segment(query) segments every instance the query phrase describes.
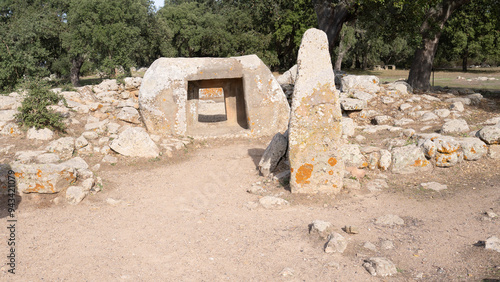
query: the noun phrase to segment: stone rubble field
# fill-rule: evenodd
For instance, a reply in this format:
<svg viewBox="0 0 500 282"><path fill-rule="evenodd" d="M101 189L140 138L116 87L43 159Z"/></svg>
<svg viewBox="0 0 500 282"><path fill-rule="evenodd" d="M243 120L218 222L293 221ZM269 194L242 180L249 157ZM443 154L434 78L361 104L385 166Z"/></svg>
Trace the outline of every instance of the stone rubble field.
<svg viewBox="0 0 500 282"><path fill-rule="evenodd" d="M344 164L342 186L330 193L291 193L290 162L288 158L288 131L261 138L230 137L203 139L149 134L142 123L138 101L141 78L125 78L123 85L112 79L71 91L52 90L65 97L67 105L53 106L53 110L63 115L68 126L67 134L55 133L48 129L24 131L15 124L14 116L23 98L23 93L14 92L0 98L0 187L4 198L7 192L7 171L15 170L19 197L19 280L47 279L176 280L268 280L409 281L462 281L500 278L500 104L468 89L440 89L426 94L416 93L403 81L381 84L376 76L336 75L335 80L340 93L338 101L342 110L339 156ZM297 71L296 66L277 79L291 103ZM0 273L1 280L12 279L3 267ZM0 250L8 249L4 241ZM2 219L8 215L2 210Z"/></svg>

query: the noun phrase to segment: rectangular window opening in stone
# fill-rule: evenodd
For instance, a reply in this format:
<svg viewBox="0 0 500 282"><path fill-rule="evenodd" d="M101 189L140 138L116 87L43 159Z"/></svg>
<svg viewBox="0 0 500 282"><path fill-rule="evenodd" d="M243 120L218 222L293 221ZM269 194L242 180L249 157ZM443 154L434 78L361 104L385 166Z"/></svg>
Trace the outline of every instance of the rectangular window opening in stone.
<svg viewBox="0 0 500 282"><path fill-rule="evenodd" d="M198 80L188 81L187 102L187 131L193 135L208 135L230 133L234 133L238 131L249 129L247 118L245 97L242 78L229 78L227 79L218 79Z"/></svg>

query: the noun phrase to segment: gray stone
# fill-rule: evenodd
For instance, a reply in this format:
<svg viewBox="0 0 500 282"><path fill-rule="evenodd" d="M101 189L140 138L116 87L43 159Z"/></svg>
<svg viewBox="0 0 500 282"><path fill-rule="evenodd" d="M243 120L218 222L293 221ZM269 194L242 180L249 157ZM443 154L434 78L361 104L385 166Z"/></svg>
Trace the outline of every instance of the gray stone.
<svg viewBox="0 0 500 282"><path fill-rule="evenodd" d="M53 141L49 143L46 149L47 152L56 153L64 160L64 159L68 159L72 157L75 147L75 139L72 137L64 137Z"/></svg>
<svg viewBox="0 0 500 282"><path fill-rule="evenodd" d="M286 137L280 133L277 133L272 139L270 143L266 149L258 165L259 169L263 176L267 177L271 172L273 172L281 158L285 155L288 145L288 141Z"/></svg>
<svg viewBox="0 0 500 282"><path fill-rule="evenodd" d="M107 130L109 134L117 134L120 127L120 125L116 123L112 123L112 122L105 125L107 126Z"/></svg>
<svg viewBox="0 0 500 282"><path fill-rule="evenodd" d="M405 95L407 95L413 93L413 88L405 81L397 81L393 83L390 83L387 85L388 89L395 90L397 90L400 94Z"/></svg>
<svg viewBox="0 0 500 282"><path fill-rule="evenodd" d="M87 123L85 126L85 131L94 131L99 134L103 134L105 132L106 128L106 126L109 122L109 120L104 120L99 122ZM87 138L87 136L84 137L88 139L90 139L91 138Z"/></svg>
<svg viewBox="0 0 500 282"><path fill-rule="evenodd" d="M354 135L355 133L355 128L356 126L352 118L342 117L342 132L343 136L348 137L350 137Z"/></svg>
<svg viewBox="0 0 500 282"><path fill-rule="evenodd" d="M106 155L102 160L102 162L106 163L115 164L118 162L118 158L114 156L108 155Z"/></svg>
<svg viewBox="0 0 500 282"><path fill-rule="evenodd" d="M86 161L84 160L80 157L76 157L62 163L62 165L66 165L67 166L78 170L81 169L88 169L89 167Z"/></svg>
<svg viewBox="0 0 500 282"><path fill-rule="evenodd" d="M309 234L316 234L320 237L324 239L327 239L329 235L333 230L333 225L329 222L318 220L316 220L309 224Z"/></svg>
<svg viewBox="0 0 500 282"><path fill-rule="evenodd" d="M328 41L325 33L317 29L310 29L304 33L298 56L298 75L294 90L289 131L289 155L291 170L290 188L293 193L314 193L319 192L338 193L342 188L344 165L339 152L341 143L342 127L341 122L342 118L339 101L339 95L332 80L333 72L328 46Z"/></svg>
<svg viewBox="0 0 500 282"><path fill-rule="evenodd" d="M392 162L392 157L391 153L387 150L383 150L385 149L381 150L380 149L380 153L379 168L384 171L387 170L388 170Z"/></svg>
<svg viewBox="0 0 500 282"><path fill-rule="evenodd" d="M471 105L472 102L471 99L467 98L451 98L447 99L443 102L450 103L460 102L464 105Z"/></svg>
<svg viewBox="0 0 500 282"><path fill-rule="evenodd" d="M25 151L17 151L15 154L15 161L18 163L25 163L23 164L34 162L37 156L38 156L45 152L43 151L34 151L29 150Z"/></svg>
<svg viewBox="0 0 500 282"><path fill-rule="evenodd" d="M6 165L0 164L0 187L6 186L7 177L1 177L6 175L9 170L16 172L16 179L18 186L18 190L24 193L57 193L69 186L76 181L77 173L75 169L59 164L16 164Z"/></svg>
<svg viewBox="0 0 500 282"><path fill-rule="evenodd" d="M69 203L75 205L79 203L85 198L87 194L81 186L70 186L66 191L66 199L68 202Z"/></svg>
<svg viewBox="0 0 500 282"><path fill-rule="evenodd" d="M485 242L485 249L490 249L495 251L500 252L500 240L499 238L495 236L490 236Z"/></svg>
<svg viewBox="0 0 500 282"><path fill-rule="evenodd" d="M365 158L361 152L360 150L360 146L357 144L344 144L341 148L340 152L340 156L346 166L359 167L363 167L363 166L366 162Z"/></svg>
<svg viewBox="0 0 500 282"><path fill-rule="evenodd" d="M439 191L447 189L447 185L444 185L437 182L428 182L426 183L421 183L422 188L430 190Z"/></svg>
<svg viewBox="0 0 500 282"><path fill-rule="evenodd" d="M19 128L19 127L16 123L10 122L12 123L7 123L5 124L0 132L1 135L5 135L10 137L14 137L22 135L22 133ZM2 123L1 120L0 123Z"/></svg>
<svg viewBox="0 0 500 282"><path fill-rule="evenodd" d="M348 92L351 90L359 90L364 91L370 93L376 93L380 91L379 78L375 76L369 75L348 75L342 77L341 82L341 88L342 92Z"/></svg>
<svg viewBox="0 0 500 282"><path fill-rule="evenodd" d="M473 161L478 160L487 154L488 150L488 147L484 142L477 138L471 137L467 137L469 138L464 138L459 140L460 145L462 149L464 159L469 161Z"/></svg>
<svg viewBox="0 0 500 282"><path fill-rule="evenodd" d="M280 209L286 206L289 206L289 202L281 198L276 197L272 196L265 196L259 199L260 206L261 205L266 209Z"/></svg>
<svg viewBox="0 0 500 282"><path fill-rule="evenodd" d="M438 98L437 97L425 94L424 94L420 96L422 97L421 98L425 99L426 100L435 102L439 102L442 100Z"/></svg>
<svg viewBox="0 0 500 282"><path fill-rule="evenodd" d="M483 128L477 133L478 137L489 145L496 144L500 144L500 128L495 126L487 126Z"/></svg>
<svg viewBox="0 0 500 282"><path fill-rule="evenodd" d="M392 123L393 120L391 116L383 115L382 116L378 116L374 117L374 123L377 125L381 125L388 124Z"/></svg>
<svg viewBox="0 0 500 282"><path fill-rule="evenodd" d="M392 148L392 172L399 174L405 174L412 173L420 171L427 171L432 169L432 166L429 162L425 157L423 152L419 147L412 145L407 146Z"/></svg>
<svg viewBox="0 0 500 282"><path fill-rule="evenodd" d="M200 100L199 95L194 89L220 89L224 92L227 122L218 125L216 130L212 129L207 131L215 136L232 130L254 136L266 136L285 131L288 125L290 110L288 102L282 89L269 69L255 54L246 56L226 58L161 58L155 61L148 69L144 76L139 92L139 102L142 119L150 133L163 136L170 135L189 135L195 137L206 136L207 132L206 128L214 125L198 121ZM193 86L193 91L188 91Z"/></svg>
<svg viewBox="0 0 500 282"><path fill-rule="evenodd" d="M391 214L387 214L379 217L375 220L375 224L380 225L394 226L395 225L404 225L404 220L398 216L396 215Z"/></svg>
<svg viewBox="0 0 500 282"><path fill-rule="evenodd" d="M294 275L294 270L291 268L287 267L283 269L279 274L281 276L286 277L290 277Z"/></svg>
<svg viewBox="0 0 500 282"><path fill-rule="evenodd" d="M84 192L89 192L93 187L95 183L95 181L93 177L85 179L82 183L81 186Z"/></svg>
<svg viewBox="0 0 500 282"><path fill-rule="evenodd" d="M118 138L112 141L109 147L113 150L118 153L126 156L139 157L146 157L153 158L158 156L160 151L154 142L153 142L144 128L136 127L131 127L120 133Z"/></svg>
<svg viewBox="0 0 500 282"><path fill-rule="evenodd" d="M435 151L434 157L436 162L436 166L441 167L450 167L455 165L463 159L462 151L460 149L460 144L457 140L452 137L448 136L440 136L432 139L435 146L436 153ZM430 153L425 155L431 155Z"/></svg>
<svg viewBox="0 0 500 282"><path fill-rule="evenodd" d="M75 149L77 149L77 150L82 148L88 145L89 143L86 138L83 135L81 136L77 138L76 137L75 144Z"/></svg>
<svg viewBox="0 0 500 282"><path fill-rule="evenodd" d="M297 64L295 64L295 65L281 75L277 78L277 82L281 85L291 84L295 84L295 83L297 76Z"/></svg>
<svg viewBox="0 0 500 282"><path fill-rule="evenodd" d="M15 110L1 110L0 113L0 122L6 122L13 121L15 119L14 115L18 112Z"/></svg>
<svg viewBox="0 0 500 282"><path fill-rule="evenodd" d="M497 125L500 121L500 116L496 116L498 117L494 117L489 119L484 122L483 123L483 124L488 125Z"/></svg>
<svg viewBox="0 0 500 282"><path fill-rule="evenodd" d="M468 126L466 121L462 119L453 119L446 121L443 125L441 131L442 134L449 134L464 133L470 131L469 126Z"/></svg>
<svg viewBox="0 0 500 282"><path fill-rule="evenodd" d="M363 265L365 268L371 275L376 276L386 277L387 276L391 276L397 273L397 269L393 262L392 262L386 258L382 257L372 257L368 259L367 259Z"/></svg>
<svg viewBox="0 0 500 282"><path fill-rule="evenodd" d="M347 240L341 235L339 233L333 232L328 237L328 241L325 246L324 251L326 253L343 253L347 247Z"/></svg>
<svg viewBox="0 0 500 282"><path fill-rule="evenodd" d="M427 112L425 113L421 116L419 120L423 122L431 121L433 120L437 120L439 118L435 113L431 112Z"/></svg>
<svg viewBox="0 0 500 282"><path fill-rule="evenodd" d="M464 105L463 103L459 101L460 102L454 102L450 105L450 109L455 111L462 112L464 111Z"/></svg>
<svg viewBox="0 0 500 282"><path fill-rule="evenodd" d="M53 131L47 128L39 129L38 131L34 126L27 131L27 137L28 139L45 140L49 140L53 139L54 135Z"/></svg>
<svg viewBox="0 0 500 282"><path fill-rule="evenodd" d="M437 116L441 118L445 118L449 116L450 115L450 111L447 109L438 109L433 112L437 115Z"/></svg>
<svg viewBox="0 0 500 282"><path fill-rule="evenodd" d="M19 104L16 99L17 98L1 95L0 96L0 110L16 110L19 105Z"/></svg>
<svg viewBox="0 0 500 282"><path fill-rule="evenodd" d="M124 77L125 88L126 90L133 89L138 89L140 86L142 82L142 78L140 77L126 77L125 79Z"/></svg>
<svg viewBox="0 0 500 282"><path fill-rule="evenodd" d="M389 97L382 97L381 99L382 103L387 104L391 104L395 102L395 100L393 98Z"/></svg>
<svg viewBox="0 0 500 282"><path fill-rule="evenodd" d="M94 140L98 138L99 138L99 134L97 132L91 131L87 131L82 133L82 137L83 137L87 140ZM88 142L87 143L88 145Z"/></svg>
<svg viewBox="0 0 500 282"><path fill-rule="evenodd" d="M397 126L402 126L416 122L412 119L404 118L401 119L395 120L394 125Z"/></svg>
<svg viewBox="0 0 500 282"><path fill-rule="evenodd" d="M56 163L60 161L60 159L58 155L54 153L44 153L37 156L36 157L36 162L40 164Z"/></svg>
<svg viewBox="0 0 500 282"><path fill-rule="evenodd" d="M500 159L500 145L490 145L489 148L488 152L488 156L493 159Z"/></svg>
<svg viewBox="0 0 500 282"><path fill-rule="evenodd" d="M413 105L406 103L404 103L400 105L399 108L401 111L405 111L413 107L411 106Z"/></svg>
<svg viewBox="0 0 500 282"><path fill-rule="evenodd" d="M118 119L131 123L138 124L140 123L140 117L139 113L135 108L129 107L123 107L117 116Z"/></svg>
<svg viewBox="0 0 500 282"><path fill-rule="evenodd" d="M343 110L346 111L358 111L363 109L367 106L367 102L364 100L355 99L349 98L344 98L340 99L340 104Z"/></svg>
<svg viewBox="0 0 500 282"><path fill-rule="evenodd" d="M362 100L369 102L371 100L376 96L371 94L370 94L363 91L355 90L353 96L353 97L357 99Z"/></svg>
<svg viewBox="0 0 500 282"><path fill-rule="evenodd" d="M97 94L96 87L99 88L98 91L100 90L100 92L105 91L119 91L120 89L120 88L116 80L117 79L104 79L99 85L95 86L94 85L94 90Z"/></svg>

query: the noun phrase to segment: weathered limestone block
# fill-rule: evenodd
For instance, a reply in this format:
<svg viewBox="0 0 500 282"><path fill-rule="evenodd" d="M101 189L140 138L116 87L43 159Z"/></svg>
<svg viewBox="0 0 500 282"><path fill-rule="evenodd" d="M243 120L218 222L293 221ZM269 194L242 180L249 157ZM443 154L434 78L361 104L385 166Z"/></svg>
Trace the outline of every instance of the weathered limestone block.
<svg viewBox="0 0 500 282"><path fill-rule="evenodd" d="M453 119L445 122L442 127L441 132L443 134L463 133L466 132L470 131L470 130L466 121L462 119Z"/></svg>
<svg viewBox="0 0 500 282"><path fill-rule="evenodd" d="M479 138L485 142L490 145L493 144L500 144L500 127L494 126L487 126L483 128L477 133L477 134Z"/></svg>
<svg viewBox="0 0 500 282"><path fill-rule="evenodd" d="M347 247L347 240L341 235L339 233L333 232L328 237L328 241L325 246L325 250L324 248L325 253L343 253Z"/></svg>
<svg viewBox="0 0 500 282"><path fill-rule="evenodd" d="M342 134L341 115L339 100L339 94L332 80L333 73L326 34L318 29L309 29L303 37L298 56L298 73L293 96L291 117L289 131L289 142L291 173L290 185L292 193L310 193L323 192L338 193L343 186L342 182L344 170L344 165L339 151L341 144L340 139Z"/></svg>
<svg viewBox="0 0 500 282"><path fill-rule="evenodd" d="M274 171L279 161L284 155L287 149L288 143L287 137L286 137L280 133L277 133L272 140L266 149L259 163L259 169L262 174L267 177L270 173Z"/></svg>
<svg viewBox="0 0 500 282"><path fill-rule="evenodd" d="M484 142L477 138L471 137L467 138L464 138L459 140L460 146L461 144L464 159L468 161L473 161L478 160L487 154L488 150L488 147Z"/></svg>
<svg viewBox="0 0 500 282"><path fill-rule="evenodd" d="M342 77L341 82L342 88L342 92L348 92L351 90L361 90L370 93L376 93L380 91L379 78L375 76L367 75L348 75Z"/></svg>
<svg viewBox="0 0 500 282"><path fill-rule="evenodd" d="M113 150L121 154L126 156L139 157L148 157L152 158L158 156L160 151L156 144L152 140L147 132L143 128L139 127L130 127L125 130L119 134L118 138L113 140L109 146Z"/></svg>
<svg viewBox="0 0 500 282"><path fill-rule="evenodd" d="M277 82L281 85L291 84L295 84L296 79L297 75L297 65L295 65L292 67L277 78Z"/></svg>
<svg viewBox="0 0 500 282"><path fill-rule="evenodd" d="M6 176L11 169L15 174L14 174L17 186L19 191L25 193L57 193L76 182L76 178L77 174L75 169L61 164L11 164L13 165L0 164L0 187L7 186L7 180Z"/></svg>
<svg viewBox="0 0 500 282"><path fill-rule="evenodd" d="M367 101L365 100L356 99L348 98L342 98L344 99L340 99L340 103L343 110L346 111L359 111L367 107Z"/></svg>
<svg viewBox="0 0 500 282"><path fill-rule="evenodd" d="M372 257L368 259L367 259L363 265L365 268L371 275L376 276L382 276L380 277L391 276L397 273L397 269L394 263L386 258L382 257Z"/></svg>
<svg viewBox="0 0 500 282"><path fill-rule="evenodd" d="M398 147L392 149L392 173L403 174L413 173L415 172L432 170L432 166L429 162L425 157L420 147L409 145L410 146Z"/></svg>
<svg viewBox="0 0 500 282"><path fill-rule="evenodd" d="M339 154L345 165L345 166L352 167L358 167L356 168L366 167L367 165L365 158L361 152L360 147L358 144L344 144L343 146L342 144Z"/></svg>
<svg viewBox="0 0 500 282"><path fill-rule="evenodd" d="M72 137L63 137L49 143L47 147L46 146L46 151L52 153L56 153L60 155L61 159L67 159L71 158L75 148L75 139Z"/></svg>
<svg viewBox="0 0 500 282"><path fill-rule="evenodd" d="M54 133L53 131L47 128L39 129L38 130L34 127L33 127L29 129L27 133L27 137L28 139L45 140L49 140L53 139Z"/></svg>
<svg viewBox="0 0 500 282"><path fill-rule="evenodd" d="M208 134L224 135L230 126L239 132L253 136L266 136L285 131L289 122L290 107L283 91L267 66L255 55L250 55L241 57L223 58L160 58L154 62L145 74L139 92L139 105L142 118L147 128L150 133L164 136L171 134L177 135L204 136ZM203 88L223 94L223 100L226 111L227 120L215 123L198 121L200 116L199 107L201 97L199 93Z"/></svg>
<svg viewBox="0 0 500 282"><path fill-rule="evenodd" d="M140 117L139 113L135 108L131 107L123 107L119 113L118 112L117 118L124 121L131 123L138 124L140 123Z"/></svg>

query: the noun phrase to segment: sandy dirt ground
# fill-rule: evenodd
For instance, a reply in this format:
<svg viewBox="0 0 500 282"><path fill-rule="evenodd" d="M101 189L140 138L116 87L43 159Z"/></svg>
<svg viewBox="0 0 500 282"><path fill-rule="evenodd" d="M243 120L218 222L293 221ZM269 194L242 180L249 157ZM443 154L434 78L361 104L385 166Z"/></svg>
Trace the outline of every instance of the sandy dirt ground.
<svg viewBox="0 0 500 282"><path fill-rule="evenodd" d="M486 249L479 243L493 235L500 236L500 219L487 218L483 213L490 210L500 215L500 168L497 162L487 159L465 163L449 169L436 169L432 172L404 176L385 173L390 187L378 192L370 192L365 189L343 192L339 195L293 195L282 185L276 182L264 183L267 193L290 201L290 206L272 211L250 204L258 201L260 196L245 192L254 182L266 180L257 174L256 165L269 140L235 140L229 141L199 142L189 146L178 159L138 160L120 161L117 166L105 165L97 174L104 179L103 192L89 196L79 205L73 206L62 201L57 205L51 195L33 195L24 197L16 212L16 275L6 272L9 268L5 265L0 272L0 281L304 281L480 281L484 279L500 279L500 253ZM330 222L349 242L344 254L327 254L322 250L326 241L308 233L308 224L317 219ZM385 256L396 264L399 273L391 277L373 277L362 266L364 260L374 256ZM406 221L403 226L387 227L374 224L375 218L388 214L398 215ZM437 181L448 185L448 190L437 192L419 189L419 182ZM7 261L9 229L0 228L0 258ZM340 229L346 225L357 226L360 234L348 234ZM380 243L385 240L393 241L394 249L382 249ZM381 172L370 172L361 182L380 177ZM374 251L362 247L365 242L372 242L378 248ZM7 215L2 211L1 225L7 227ZM290 268L293 275L282 276L284 268Z"/></svg>

